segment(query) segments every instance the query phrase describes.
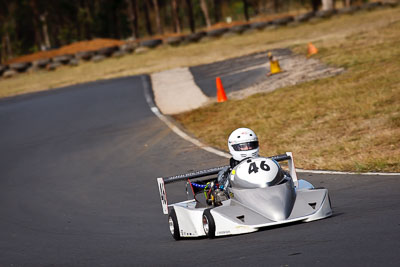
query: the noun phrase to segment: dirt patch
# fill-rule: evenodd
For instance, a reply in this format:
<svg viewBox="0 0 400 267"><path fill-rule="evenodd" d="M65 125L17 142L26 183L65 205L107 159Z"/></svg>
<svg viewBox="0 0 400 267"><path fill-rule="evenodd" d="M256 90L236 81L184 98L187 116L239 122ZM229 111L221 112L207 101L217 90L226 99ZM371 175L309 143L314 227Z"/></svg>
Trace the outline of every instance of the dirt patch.
<svg viewBox="0 0 400 267"><path fill-rule="evenodd" d="M241 99L256 93L265 92L269 92L279 88L321 78L329 77L343 72L344 68L338 68L330 67L318 60L295 54L289 49L275 49L249 55L198 66L189 68L194 77L196 83L208 97L216 97L216 77L220 77L223 83L225 91L228 95L228 98ZM277 59L281 68L282 72L270 76L266 75L270 72L270 64L267 55L268 51L272 53L275 59Z"/></svg>
<svg viewBox="0 0 400 267"><path fill-rule="evenodd" d="M276 89L301 83L308 81L329 77L339 74L344 71L344 68L337 68L328 66L320 61L312 58L307 58L303 56L294 54L278 56L275 57L279 62L282 72L274 75L268 76L264 79L245 89L229 93L228 96L233 99L242 99L254 94L259 93L271 92ZM270 69L270 64L266 63L258 66L253 66L254 69L261 67L265 68L266 75ZM243 71L247 71L245 68Z"/></svg>

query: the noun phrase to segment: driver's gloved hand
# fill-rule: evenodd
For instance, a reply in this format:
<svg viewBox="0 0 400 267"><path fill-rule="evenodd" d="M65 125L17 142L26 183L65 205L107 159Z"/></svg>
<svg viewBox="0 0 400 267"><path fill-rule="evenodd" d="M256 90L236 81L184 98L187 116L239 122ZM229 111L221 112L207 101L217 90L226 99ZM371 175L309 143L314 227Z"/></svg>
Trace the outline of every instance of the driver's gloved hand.
<svg viewBox="0 0 400 267"><path fill-rule="evenodd" d="M229 166L225 166L221 171L219 171L218 175L217 180L219 184L224 186L225 189L228 184L229 184L229 179L228 181L230 169Z"/></svg>

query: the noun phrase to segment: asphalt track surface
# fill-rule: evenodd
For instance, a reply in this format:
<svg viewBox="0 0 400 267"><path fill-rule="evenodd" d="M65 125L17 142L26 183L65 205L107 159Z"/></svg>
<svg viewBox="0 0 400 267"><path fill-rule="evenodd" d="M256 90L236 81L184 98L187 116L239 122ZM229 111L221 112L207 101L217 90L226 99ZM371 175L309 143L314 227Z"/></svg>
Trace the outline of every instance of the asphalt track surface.
<svg viewBox="0 0 400 267"><path fill-rule="evenodd" d="M267 66L260 66L268 63L267 51L221 61L213 63L191 67L189 68L194 78L195 82L208 97L216 97L216 77L220 77L224 87L224 90L228 93L247 88L253 85L267 80L271 78L265 75L268 73ZM287 57L293 54L290 49L274 49L270 51L274 56Z"/></svg>
<svg viewBox="0 0 400 267"><path fill-rule="evenodd" d="M329 188L335 216L324 220L278 227L250 234L212 239L201 238L175 242L170 235L166 217L162 212L155 178L226 164L226 160L196 147L177 136L151 112L145 100L142 79L138 76L80 85L0 102L0 266L203 266L207 265L228 266L250 265L261 266L400 266L400 182L397 176L321 175L302 173L298 175L318 186ZM184 188L181 184L167 185L169 200L184 198Z"/></svg>

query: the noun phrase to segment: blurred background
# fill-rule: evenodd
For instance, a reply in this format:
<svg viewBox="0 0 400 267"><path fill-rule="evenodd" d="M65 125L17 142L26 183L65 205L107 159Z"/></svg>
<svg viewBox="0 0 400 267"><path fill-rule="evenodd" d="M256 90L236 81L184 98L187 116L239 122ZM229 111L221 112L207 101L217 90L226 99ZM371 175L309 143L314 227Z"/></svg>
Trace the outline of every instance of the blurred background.
<svg viewBox="0 0 400 267"><path fill-rule="evenodd" d="M306 12L316 12L320 10L327 10L364 4L367 0L345 0L341 1L329 0L58 0L54 1L38 0L0 0L0 61L4 63L13 58L26 54L55 49L74 42L99 38L109 38L123 40L134 40L178 35L185 33L192 33L204 30L245 23L251 21L263 20L271 17L287 14L295 15Z"/></svg>

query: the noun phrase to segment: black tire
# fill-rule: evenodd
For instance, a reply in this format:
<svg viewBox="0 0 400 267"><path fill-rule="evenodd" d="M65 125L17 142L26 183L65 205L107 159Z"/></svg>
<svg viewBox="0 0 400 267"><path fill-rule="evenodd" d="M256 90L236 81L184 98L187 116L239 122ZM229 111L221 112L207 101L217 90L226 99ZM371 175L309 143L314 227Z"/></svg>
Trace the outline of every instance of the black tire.
<svg viewBox="0 0 400 267"><path fill-rule="evenodd" d="M140 42L140 46L151 48L154 48L162 44L162 39L153 39L149 40L145 40Z"/></svg>
<svg viewBox="0 0 400 267"><path fill-rule="evenodd" d="M263 22L258 22L252 23L250 24L250 28L253 29L261 30L268 26L272 24L271 21L261 21Z"/></svg>
<svg viewBox="0 0 400 267"><path fill-rule="evenodd" d="M337 11L333 9L329 10L321 10L317 12L316 11L315 17L320 18L329 18L335 14L336 14Z"/></svg>
<svg viewBox="0 0 400 267"><path fill-rule="evenodd" d="M74 57L68 54L65 55L57 56L52 59L54 63L60 63L64 65L66 65L70 62L69 61Z"/></svg>
<svg viewBox="0 0 400 267"><path fill-rule="evenodd" d="M8 70L7 70L1 75L5 78L10 78L16 75L17 75L17 71L10 69Z"/></svg>
<svg viewBox="0 0 400 267"><path fill-rule="evenodd" d="M372 3L367 3L362 5L361 8L361 9L366 10L372 10L381 6L383 4L380 2L370 2Z"/></svg>
<svg viewBox="0 0 400 267"><path fill-rule="evenodd" d="M316 15L315 14L314 12L307 12L309 13L305 13L297 16L293 19L297 22L305 22L309 20Z"/></svg>
<svg viewBox="0 0 400 267"><path fill-rule="evenodd" d="M75 57L78 59L82 59L86 61L88 61L94 56L94 52L90 51L81 51L83 52L79 52L75 54Z"/></svg>
<svg viewBox="0 0 400 267"><path fill-rule="evenodd" d="M221 28L217 29L211 30L207 32L207 36L212 37L219 37L225 33L229 31L229 28Z"/></svg>
<svg viewBox="0 0 400 267"><path fill-rule="evenodd" d="M202 218L203 228L205 232L207 237L212 238L210 239L215 238L215 232L216 228L215 226L215 222L212 215L211 214L210 209L205 209L207 210L204 210ZM206 228L206 224L207 226L209 228Z"/></svg>
<svg viewBox="0 0 400 267"><path fill-rule="evenodd" d="M287 16L285 17L273 20L272 23L274 25L285 25L293 21L295 19L291 16Z"/></svg>
<svg viewBox="0 0 400 267"><path fill-rule="evenodd" d="M0 76L7 70L7 66L5 66L0 64Z"/></svg>
<svg viewBox="0 0 400 267"><path fill-rule="evenodd" d="M241 34L242 33L246 30L250 28L250 25L246 24L242 25L232 26L234 27L230 28L230 32Z"/></svg>
<svg viewBox="0 0 400 267"><path fill-rule="evenodd" d="M352 14L360 9L358 6L354 6L352 7L345 7L338 10L338 14Z"/></svg>
<svg viewBox="0 0 400 267"><path fill-rule="evenodd" d="M205 35L206 37L206 33L203 31L199 32L198 32L191 34L190 34L185 37L185 41L189 43L197 42L201 40Z"/></svg>
<svg viewBox="0 0 400 267"><path fill-rule="evenodd" d="M102 55L106 57L109 57L115 52L119 49L118 46L113 46L109 47L107 47L99 48L101 49L97 50L97 54Z"/></svg>
<svg viewBox="0 0 400 267"><path fill-rule="evenodd" d="M171 234L175 240L180 240L181 238L180 233L179 226L176 214L174 209L172 209L168 217L168 221Z"/></svg>
<svg viewBox="0 0 400 267"><path fill-rule="evenodd" d="M40 59L33 62L33 66L41 69L47 68L45 67L51 62L50 59L46 58L47 59Z"/></svg>
<svg viewBox="0 0 400 267"><path fill-rule="evenodd" d="M105 59L106 57L103 55L96 55L92 57L91 60L91 61L95 62L99 62Z"/></svg>
<svg viewBox="0 0 400 267"><path fill-rule="evenodd" d="M180 36L171 36L173 37L169 37L166 39L166 43L169 45L173 46L177 46L181 43L184 38L183 38Z"/></svg>
<svg viewBox="0 0 400 267"><path fill-rule="evenodd" d="M48 65L47 66L47 70L52 71L56 70L57 68L61 66L61 63L57 62L53 62Z"/></svg>
<svg viewBox="0 0 400 267"><path fill-rule="evenodd" d="M127 53L131 53L135 51L134 50L138 47L138 44L136 43L129 42L131 43L126 43L120 46L119 49L120 50Z"/></svg>
<svg viewBox="0 0 400 267"><path fill-rule="evenodd" d="M20 62L16 63L13 63L9 65L9 68L18 72L25 72L32 64L29 62Z"/></svg>

